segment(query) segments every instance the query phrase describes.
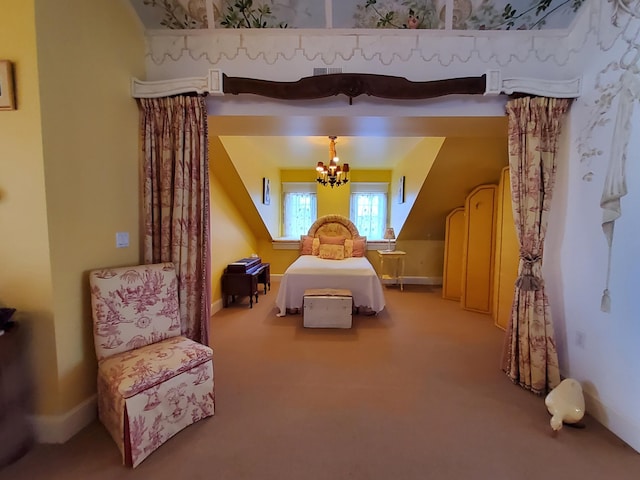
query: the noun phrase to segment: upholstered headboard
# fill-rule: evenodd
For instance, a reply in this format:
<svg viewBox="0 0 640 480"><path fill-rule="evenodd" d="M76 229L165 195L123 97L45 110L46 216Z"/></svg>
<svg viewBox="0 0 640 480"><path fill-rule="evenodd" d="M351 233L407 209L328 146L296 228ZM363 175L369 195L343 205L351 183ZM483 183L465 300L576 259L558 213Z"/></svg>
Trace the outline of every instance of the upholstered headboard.
<svg viewBox="0 0 640 480"><path fill-rule="evenodd" d="M328 259L340 259L352 257L361 257L365 256L366 248L366 237L360 236L358 229L351 220L340 215L333 214L321 217L314 222L310 228L307 235L301 236L300 255L312 255Z"/></svg>
<svg viewBox="0 0 640 480"><path fill-rule="evenodd" d="M307 235L311 237L328 236L340 236L350 239L361 238L357 228L350 219L340 215L333 214L331 215L327 215L319 218L313 223L308 232Z"/></svg>

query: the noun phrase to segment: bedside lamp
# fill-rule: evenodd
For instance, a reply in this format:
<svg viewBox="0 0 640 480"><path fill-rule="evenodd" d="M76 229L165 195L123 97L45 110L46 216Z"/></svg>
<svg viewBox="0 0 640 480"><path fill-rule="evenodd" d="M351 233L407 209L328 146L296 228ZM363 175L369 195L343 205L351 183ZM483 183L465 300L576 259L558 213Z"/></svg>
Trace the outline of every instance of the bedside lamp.
<svg viewBox="0 0 640 480"><path fill-rule="evenodd" d="M387 227L384 234L384 239L388 240L388 247L387 251L392 251L391 246L391 240L392 240L396 239L393 227Z"/></svg>

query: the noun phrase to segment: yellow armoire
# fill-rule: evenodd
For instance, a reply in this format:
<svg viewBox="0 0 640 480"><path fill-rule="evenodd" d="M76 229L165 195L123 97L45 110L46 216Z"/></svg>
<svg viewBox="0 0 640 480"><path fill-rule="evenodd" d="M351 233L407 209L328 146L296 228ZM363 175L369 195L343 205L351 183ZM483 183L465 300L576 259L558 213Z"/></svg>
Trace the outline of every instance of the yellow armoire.
<svg viewBox="0 0 640 480"><path fill-rule="evenodd" d="M494 258L495 245L496 211L495 207L498 187L494 185L482 185L475 188L467 197L465 203L465 228L463 248L462 277L461 304L464 309L490 314L493 302Z"/></svg>
<svg viewBox="0 0 640 480"><path fill-rule="evenodd" d="M463 250L465 229L465 216L463 207L458 207L450 212L446 217L445 240L443 275L443 287L442 296L446 299L459 301L461 297L462 279Z"/></svg>
<svg viewBox="0 0 640 480"><path fill-rule="evenodd" d="M515 282L517 277L519 246L513 216L509 172L509 167L505 167L502 172L497 194L495 264L494 287L493 308L492 313L495 325L506 330L509 321L513 299Z"/></svg>

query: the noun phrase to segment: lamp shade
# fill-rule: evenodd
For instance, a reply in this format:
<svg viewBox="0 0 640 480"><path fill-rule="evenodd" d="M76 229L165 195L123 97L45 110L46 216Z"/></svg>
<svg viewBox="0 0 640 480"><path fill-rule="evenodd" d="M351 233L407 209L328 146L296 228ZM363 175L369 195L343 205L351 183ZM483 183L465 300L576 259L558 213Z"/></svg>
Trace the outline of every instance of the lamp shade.
<svg viewBox="0 0 640 480"><path fill-rule="evenodd" d="M384 233L384 239L391 240L396 238L395 235L393 227L387 227Z"/></svg>

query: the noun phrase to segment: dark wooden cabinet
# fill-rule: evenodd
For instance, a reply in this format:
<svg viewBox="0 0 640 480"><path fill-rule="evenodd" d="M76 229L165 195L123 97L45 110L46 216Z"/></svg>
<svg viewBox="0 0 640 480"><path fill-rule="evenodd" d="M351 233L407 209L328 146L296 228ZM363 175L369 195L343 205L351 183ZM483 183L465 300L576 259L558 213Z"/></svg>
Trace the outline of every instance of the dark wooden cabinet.
<svg viewBox="0 0 640 480"><path fill-rule="evenodd" d="M252 309L254 301L258 303L258 285L263 283L265 295L270 287L270 264L261 262L260 258L256 257L247 258L241 259L228 265L223 274L221 284L223 307L227 307L230 299L234 303L237 297L249 297L249 305Z"/></svg>
<svg viewBox="0 0 640 480"><path fill-rule="evenodd" d="M18 459L28 451L34 440L33 432L28 417L31 412L32 398L32 392L31 375L28 367L27 352L26 331L17 324L0 336L0 468Z"/></svg>

